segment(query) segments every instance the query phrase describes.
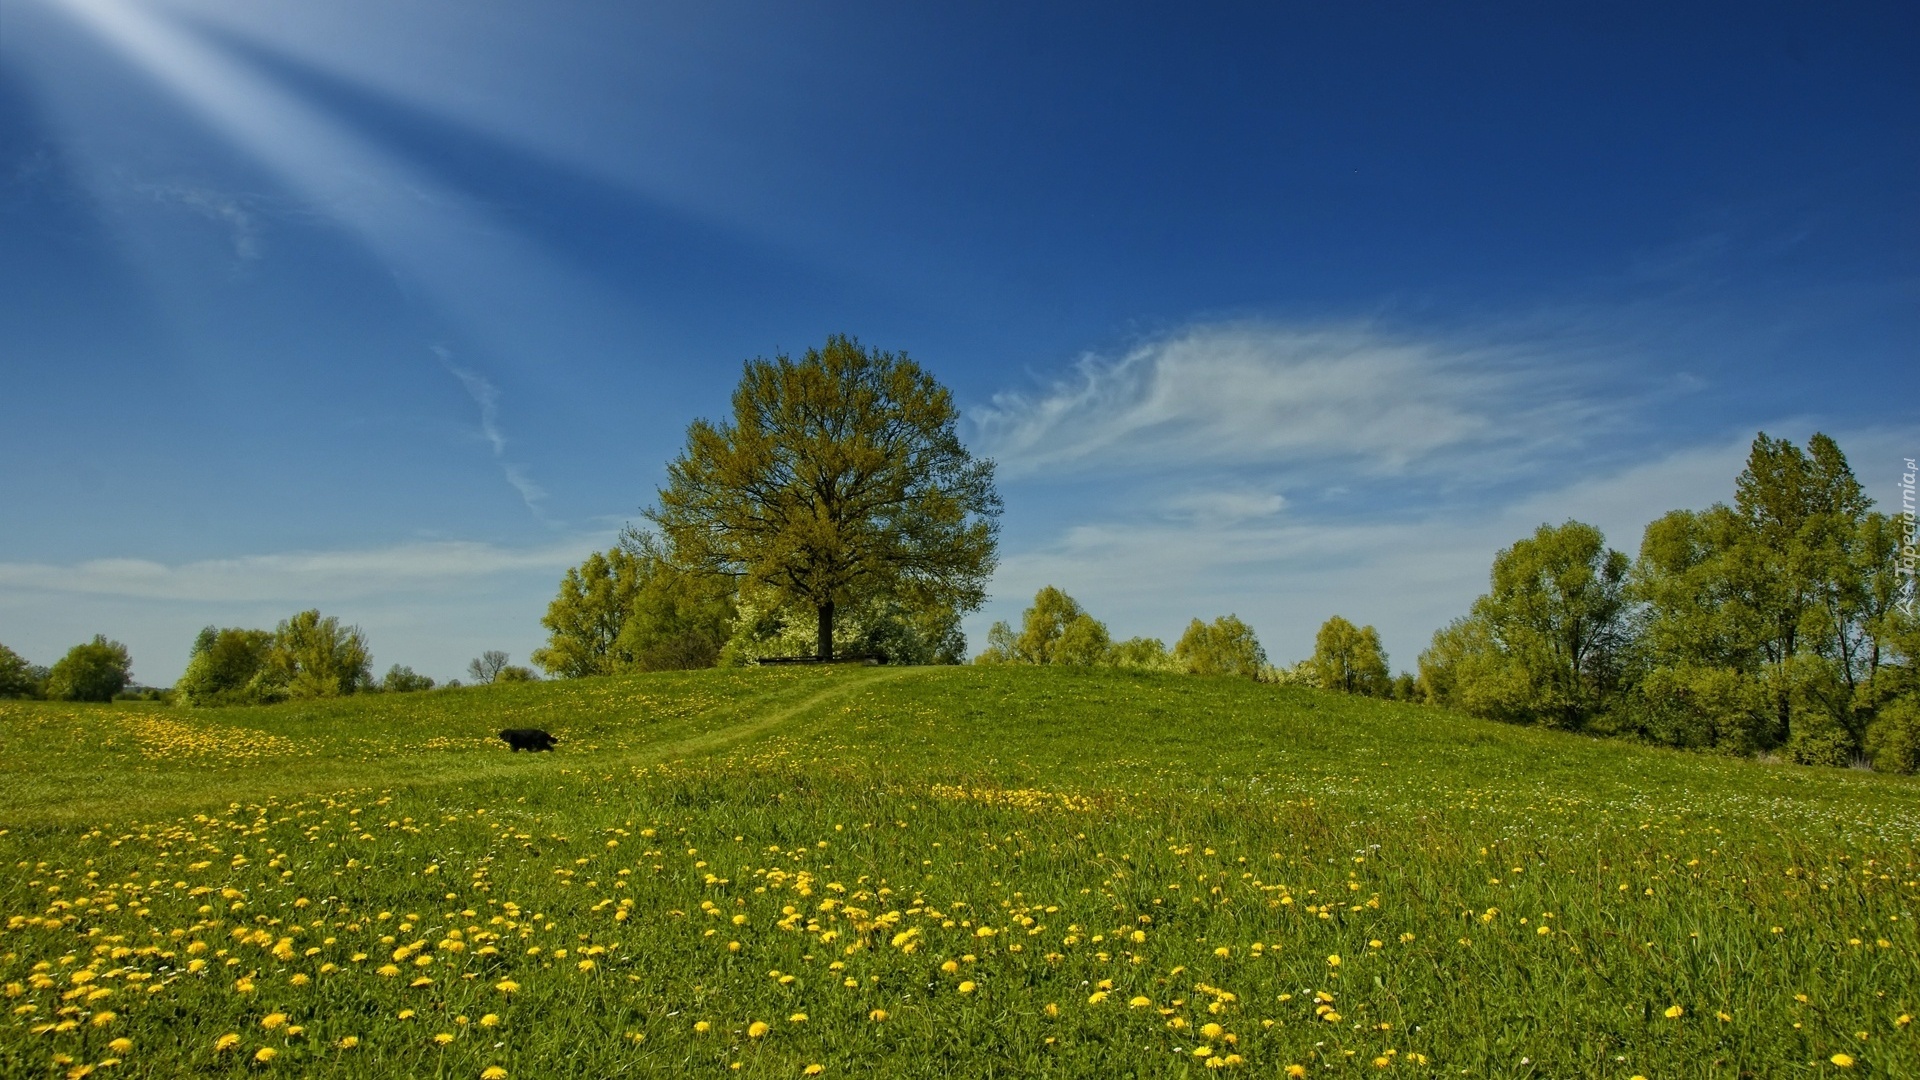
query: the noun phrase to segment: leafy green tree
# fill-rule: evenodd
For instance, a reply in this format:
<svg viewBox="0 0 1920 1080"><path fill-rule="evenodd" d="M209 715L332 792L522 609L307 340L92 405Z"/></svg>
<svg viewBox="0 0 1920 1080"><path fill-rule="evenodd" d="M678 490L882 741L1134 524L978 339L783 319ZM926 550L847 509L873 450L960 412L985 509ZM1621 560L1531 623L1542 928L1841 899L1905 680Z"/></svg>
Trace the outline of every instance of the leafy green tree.
<svg viewBox="0 0 1920 1080"><path fill-rule="evenodd" d="M1033 605L1024 612L1020 632L1016 635L1005 622L997 622L989 629L987 650L976 658L976 663L996 663L1092 666L1108 662L1111 645L1110 635L1105 625L1087 614L1075 599L1050 584L1036 594Z"/></svg>
<svg viewBox="0 0 1920 1080"><path fill-rule="evenodd" d="M46 681L46 694L51 700L104 702L110 701L131 682L131 662L126 646L97 634L91 642L75 646L51 668Z"/></svg>
<svg viewBox="0 0 1920 1080"><path fill-rule="evenodd" d="M285 698L319 698L349 695L365 689L372 681L372 658L364 634L356 627L342 626L336 617L323 617L317 609L300 612L278 624L261 670L253 681L255 699L268 702Z"/></svg>
<svg viewBox="0 0 1920 1080"><path fill-rule="evenodd" d="M1173 659L1190 673L1203 675L1226 674L1258 678L1267 664L1267 657L1252 629L1233 614L1217 617L1210 625L1194 618L1173 649Z"/></svg>
<svg viewBox="0 0 1920 1080"><path fill-rule="evenodd" d="M538 675L529 667L518 665L506 664L496 673L491 681L498 684L529 682L538 681Z"/></svg>
<svg viewBox="0 0 1920 1080"><path fill-rule="evenodd" d="M41 679L36 678L33 667L18 654L0 643L0 699L11 698L29 698L38 696L41 690Z"/></svg>
<svg viewBox="0 0 1920 1080"><path fill-rule="evenodd" d="M993 566L1000 502L992 484L993 463L972 458L956 435L957 410L948 391L905 355L868 350L849 337L835 336L797 362L786 356L748 362L734 397L732 423L695 422L649 517L660 527L672 551L698 569L736 576L752 589L771 589L785 606L810 607L816 614L816 655L827 660L833 655L835 610L845 605L890 596L918 609L949 608L962 613L979 607Z"/></svg>
<svg viewBox="0 0 1920 1080"><path fill-rule="evenodd" d="M732 578L683 566L672 559L662 543L651 534L629 531L622 544L634 568L635 583L626 618L611 650L615 670L651 671L692 669L714 666L728 641L736 619L736 590Z"/></svg>
<svg viewBox="0 0 1920 1080"><path fill-rule="evenodd" d="M1621 655L1629 639L1625 582L1630 565L1625 555L1607 548L1599 530L1574 520L1559 526L1541 525L1534 535L1495 555L1489 592L1475 601L1471 616L1440 631L1419 661L1429 697L1479 715L1508 721L1579 727L1600 713L1617 687Z"/></svg>
<svg viewBox="0 0 1920 1080"><path fill-rule="evenodd" d="M1151 671L1178 671L1180 667L1174 660L1166 645L1161 639L1149 637L1135 637L1113 644L1109 654L1109 662L1117 667Z"/></svg>
<svg viewBox="0 0 1920 1080"><path fill-rule="evenodd" d="M1351 694L1374 696L1390 696L1393 689L1387 658L1376 629L1372 626L1358 627L1336 614L1327 620L1318 631L1312 663L1317 683L1323 688Z"/></svg>
<svg viewBox="0 0 1920 1080"><path fill-rule="evenodd" d="M617 646L631 616L642 584L642 560L623 544L603 553L591 553L581 565L568 570L541 623L549 630L549 644L534 651L532 661L556 677L571 678L610 674L628 668L627 658Z"/></svg>
<svg viewBox="0 0 1920 1080"><path fill-rule="evenodd" d="M383 692L396 693L420 692L433 689L437 683L433 678L415 673L411 667L396 664L392 666L381 681L380 688Z"/></svg>
<svg viewBox="0 0 1920 1080"><path fill-rule="evenodd" d="M269 631L239 628L217 628L209 625L197 635L186 669L174 687L182 703L199 706L253 701L254 681L265 667L274 636Z"/></svg>

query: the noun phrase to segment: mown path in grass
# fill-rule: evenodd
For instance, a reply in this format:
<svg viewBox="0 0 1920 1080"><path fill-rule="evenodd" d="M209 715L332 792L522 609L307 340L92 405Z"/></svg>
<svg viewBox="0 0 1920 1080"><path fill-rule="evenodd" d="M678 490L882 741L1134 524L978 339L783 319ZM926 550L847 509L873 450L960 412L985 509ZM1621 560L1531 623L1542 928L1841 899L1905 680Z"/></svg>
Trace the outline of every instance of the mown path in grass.
<svg viewBox="0 0 1920 1080"><path fill-rule="evenodd" d="M836 669L659 675L302 706L193 712L1 704L0 978L14 1010L0 1020L0 1075L57 1075L102 1065L123 1075L550 1076L978 1076L1383 1075L1528 1077L1919 1075L1920 786L1914 780L1708 758L1481 723L1436 710L1216 679L1028 669ZM544 726L564 739L556 754L511 755L492 736L504 726Z"/></svg>

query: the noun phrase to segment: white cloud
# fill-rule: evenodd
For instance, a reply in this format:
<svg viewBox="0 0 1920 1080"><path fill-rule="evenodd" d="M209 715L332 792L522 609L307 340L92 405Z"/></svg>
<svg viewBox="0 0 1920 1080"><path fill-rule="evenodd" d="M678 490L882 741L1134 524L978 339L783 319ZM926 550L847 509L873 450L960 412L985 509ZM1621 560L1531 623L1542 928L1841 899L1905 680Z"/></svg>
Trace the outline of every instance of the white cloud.
<svg viewBox="0 0 1920 1080"><path fill-rule="evenodd" d="M1246 489L1199 490L1180 493L1166 500L1164 504L1170 516L1189 518L1195 521L1225 523L1267 518L1277 515L1286 506L1286 499L1278 493Z"/></svg>
<svg viewBox="0 0 1920 1080"><path fill-rule="evenodd" d="M524 465L504 461L506 439L499 423L499 389L482 374L460 367L453 363L451 351L435 344L431 349L449 373L455 376L480 410L480 433L491 448L493 457L500 463L503 475L509 485L515 489L528 509L541 520L547 520L541 506L547 496L545 491L531 479Z"/></svg>
<svg viewBox="0 0 1920 1080"><path fill-rule="evenodd" d="M1373 472L1440 466L1436 454L1456 466L1461 454L1569 443L1604 419L1602 411L1550 383L1519 347L1458 347L1394 339L1365 327L1302 329L1259 323L1200 326L1139 345L1117 359L1088 355L1068 375L1036 393L1002 393L972 415L986 449L1011 477L1105 468L1160 469L1345 460Z"/></svg>
<svg viewBox="0 0 1920 1080"><path fill-rule="evenodd" d="M0 592L30 591L208 603L278 601L296 604L332 603L357 598L455 591L487 579L538 571L552 573L579 562L587 552L612 542L612 534L592 534L533 548L506 548L484 543L459 541L420 542L376 549L262 554L173 564L138 558L102 559L70 564L0 562Z"/></svg>

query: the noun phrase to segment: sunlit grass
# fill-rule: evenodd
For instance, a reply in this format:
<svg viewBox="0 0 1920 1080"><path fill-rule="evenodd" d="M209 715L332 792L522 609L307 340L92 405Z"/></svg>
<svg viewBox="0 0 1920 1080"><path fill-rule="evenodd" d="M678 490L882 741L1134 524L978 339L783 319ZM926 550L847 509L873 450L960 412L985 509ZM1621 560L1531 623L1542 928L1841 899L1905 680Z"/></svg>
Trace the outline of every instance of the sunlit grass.
<svg viewBox="0 0 1920 1080"><path fill-rule="evenodd" d="M1920 784L1871 774L1760 765L1500 727L1426 709L1218 679L1022 669L846 669L692 673L224 711L0 704L0 920L0 1075L500 1075L619 1075L1176 1076L1184 1074L1569 1076L1918 1075L1915 897L1920 893ZM491 734L508 726L545 726L563 740L554 755L512 755Z"/></svg>

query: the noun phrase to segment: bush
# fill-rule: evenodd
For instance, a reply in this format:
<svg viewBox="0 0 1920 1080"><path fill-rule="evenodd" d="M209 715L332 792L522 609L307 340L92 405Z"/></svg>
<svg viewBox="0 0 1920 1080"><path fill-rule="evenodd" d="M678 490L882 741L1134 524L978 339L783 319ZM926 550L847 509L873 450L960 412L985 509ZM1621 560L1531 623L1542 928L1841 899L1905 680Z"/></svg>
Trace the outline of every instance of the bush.
<svg viewBox="0 0 1920 1080"><path fill-rule="evenodd" d="M1904 697L1887 702L1881 707L1867 731L1867 750L1875 770L1893 773L1910 774L1920 771L1920 699Z"/></svg>
<svg viewBox="0 0 1920 1080"><path fill-rule="evenodd" d="M268 631L238 628L217 629L209 625L197 636L187 667L174 688L184 703L196 706L247 703L254 700L253 683L265 665L273 642L273 634Z"/></svg>
<svg viewBox="0 0 1920 1080"><path fill-rule="evenodd" d="M386 692L404 693L431 690L436 684L433 678L417 674L409 666L393 665L380 683L380 689Z"/></svg>
<svg viewBox="0 0 1920 1080"><path fill-rule="evenodd" d="M1174 647L1173 657L1192 674L1229 674L1258 679L1267 664L1267 657L1252 629L1232 614L1216 618L1210 625L1195 618Z"/></svg>
<svg viewBox="0 0 1920 1080"><path fill-rule="evenodd" d="M39 673L18 654L4 645L0 645L0 698L32 698L41 695L44 675Z"/></svg>
<svg viewBox="0 0 1920 1080"><path fill-rule="evenodd" d="M91 642L73 647L49 672L46 685L47 696L54 700L108 702L131 682L131 661L126 646L97 634Z"/></svg>

